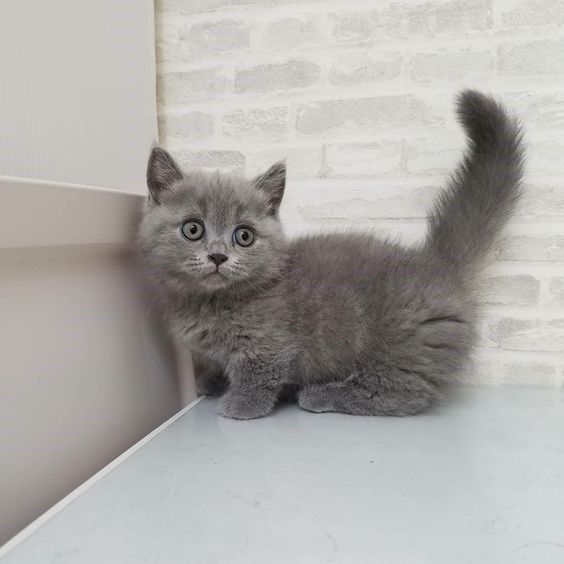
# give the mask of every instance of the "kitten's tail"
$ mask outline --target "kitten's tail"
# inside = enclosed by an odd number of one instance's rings
[[[467,152],[441,195],[429,219],[426,247],[458,270],[470,271],[476,268],[489,250],[515,206],[521,194],[521,182],[524,166],[524,153],[521,130],[516,120],[510,117],[498,102],[478,92],[469,90],[461,93],[458,98],[457,111],[459,120],[466,132],[468,139]]]

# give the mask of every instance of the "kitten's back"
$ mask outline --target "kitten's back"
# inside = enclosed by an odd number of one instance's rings
[[[407,248],[391,241],[379,239],[369,234],[327,234],[303,237],[293,241],[290,248],[292,274],[288,277],[287,296],[295,312],[295,330],[301,337],[300,344],[305,365],[303,369],[312,380],[318,374],[330,379],[339,375],[332,371],[353,370],[360,360],[363,365],[376,367],[397,366],[411,372],[422,372],[436,382],[452,379],[468,355],[475,338],[473,302],[455,277],[449,277],[441,263],[419,248]]]

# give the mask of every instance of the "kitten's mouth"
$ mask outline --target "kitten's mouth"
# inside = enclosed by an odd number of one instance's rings
[[[209,289],[214,290],[218,290],[225,287],[229,284],[228,278],[223,275],[220,271],[216,270],[212,272],[205,275],[202,280],[202,284]]]
[[[217,268],[216,270],[206,275],[205,274],[205,278],[220,278],[226,280],[226,278]]]

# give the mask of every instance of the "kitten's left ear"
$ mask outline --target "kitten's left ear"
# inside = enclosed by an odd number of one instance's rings
[[[163,192],[171,187],[174,182],[182,179],[182,173],[172,157],[167,151],[155,145],[151,152],[148,163],[147,172],[147,183],[151,200],[156,204],[160,204],[160,197]]]
[[[278,210],[282,200],[284,192],[286,180],[286,168],[285,161],[280,161],[271,166],[265,173],[256,177],[252,182],[254,187],[264,193],[267,197],[267,201],[272,215],[277,215]]]

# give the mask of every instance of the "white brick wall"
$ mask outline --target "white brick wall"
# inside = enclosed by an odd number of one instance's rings
[[[564,68],[564,0],[324,0],[157,0],[157,46],[159,65],[160,140],[188,166],[200,166],[253,174],[286,156],[290,177],[282,213],[290,234],[321,229],[368,228],[412,241],[423,235],[425,213],[435,193],[460,156],[464,138],[453,117],[453,95],[465,86],[496,93],[519,113],[527,130],[529,153],[527,200],[496,250],[496,259],[484,278],[484,300],[489,304],[476,369],[469,372],[468,380],[492,384],[519,383],[561,386],[564,382]]]

